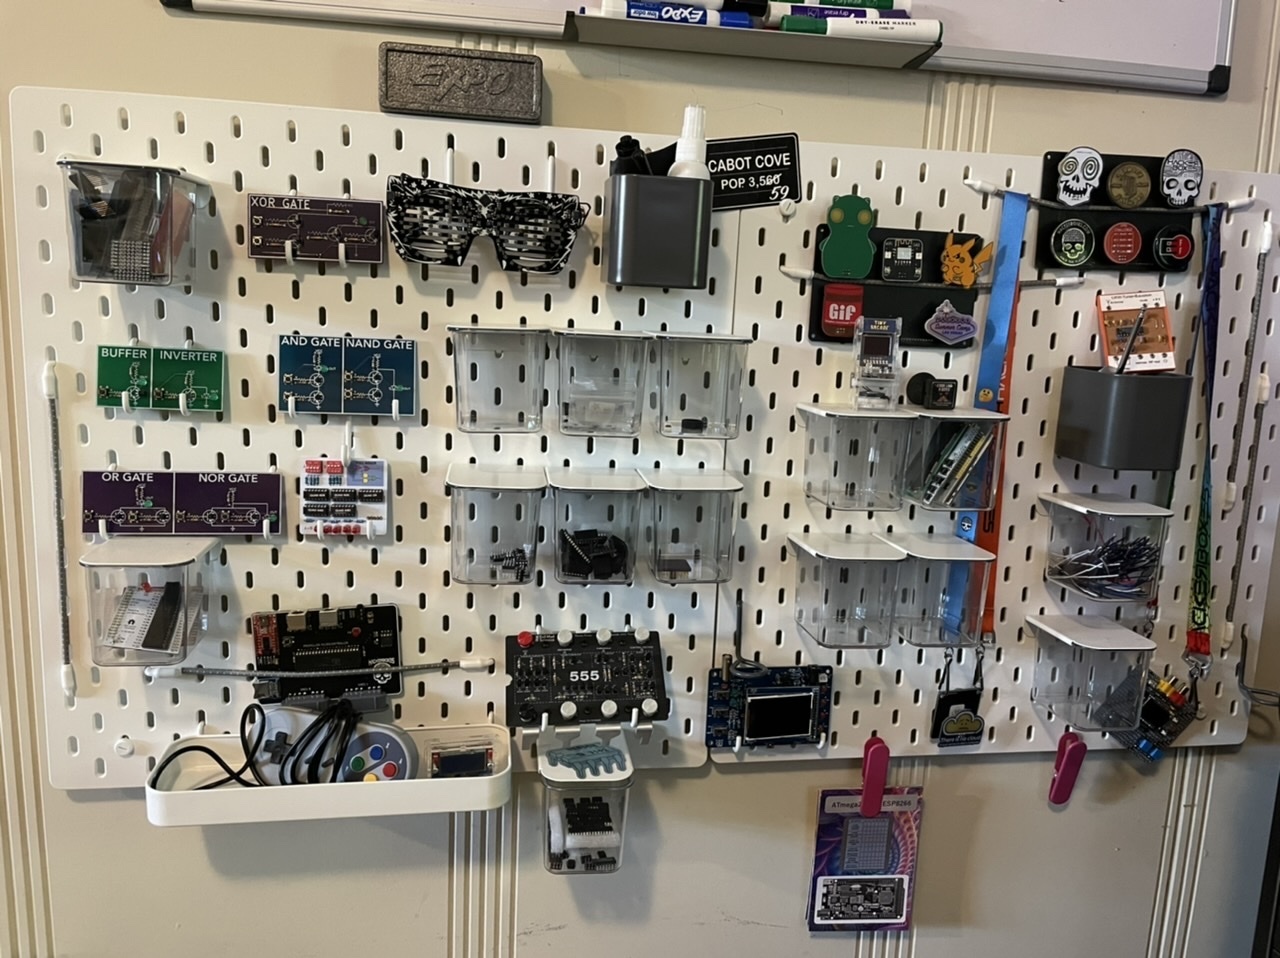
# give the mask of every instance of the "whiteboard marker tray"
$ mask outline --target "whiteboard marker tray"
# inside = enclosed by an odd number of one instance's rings
[[[495,809],[507,803],[511,788],[510,736],[508,730],[495,724],[404,729],[419,746],[419,773],[430,767],[429,751],[434,745],[482,742],[493,747],[493,772],[485,776],[465,778],[419,778],[402,781],[359,782],[258,787],[243,787],[234,783],[200,792],[195,788],[226,775],[209,756],[192,752],[176,760],[153,786],[149,780],[145,791],[148,821],[160,827],[371,817]],[[238,733],[186,737],[172,742],[160,760],[185,745],[201,744],[216,752],[235,770],[245,763]]]

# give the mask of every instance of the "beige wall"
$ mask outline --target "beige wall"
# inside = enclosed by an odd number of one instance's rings
[[[1051,770],[1046,756],[915,765],[898,771],[901,781],[926,781],[929,792],[916,934],[904,940],[813,940],[803,931],[800,889],[811,838],[813,789],[847,780],[849,770],[815,766],[645,775],[632,811],[630,865],[615,879],[585,884],[547,879],[536,862],[536,792],[524,781],[517,813],[504,816],[172,830],[150,828],[137,793],[66,794],[45,784],[33,639],[25,631],[24,592],[38,570],[22,567],[23,500],[44,491],[15,487],[25,455],[9,416],[0,413],[0,852],[5,874],[0,954],[17,956],[328,955],[647,954],[659,949],[745,955],[763,954],[1020,958],[1030,954],[1240,958],[1247,950],[1275,779],[1274,719],[1258,717],[1258,739],[1239,752],[1182,754],[1145,776],[1114,755],[1089,760],[1076,801],[1063,813],[1049,812],[1043,798]],[[712,136],[786,130],[827,141],[1031,153],[1087,142],[1103,150],[1155,153],[1190,144],[1215,166],[1276,171],[1277,10],[1265,0],[1241,0],[1232,93],[1221,101],[933,75],[727,59],[295,23],[169,14],[154,0],[52,0],[29,4],[0,0],[0,89],[24,84],[113,89],[376,110],[377,43],[389,38],[537,52],[545,61],[547,123],[669,133],[687,100],[710,106]],[[9,395],[18,365],[7,322],[0,321],[0,395]]]

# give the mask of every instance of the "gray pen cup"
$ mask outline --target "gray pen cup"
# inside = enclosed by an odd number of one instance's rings
[[[1063,372],[1054,454],[1091,465],[1113,470],[1163,471],[1179,469],[1193,383],[1192,376],[1174,373],[1116,374],[1098,367],[1066,366]]]
[[[604,214],[605,253],[604,279],[607,284],[692,289],[706,288],[707,283],[712,193],[712,183],[708,180],[635,174],[609,176]]]

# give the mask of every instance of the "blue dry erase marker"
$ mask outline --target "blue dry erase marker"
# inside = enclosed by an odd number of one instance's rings
[[[602,0],[600,14],[607,17],[695,25],[751,28],[752,22],[750,14],[735,12],[719,12],[696,6],[647,0]]]

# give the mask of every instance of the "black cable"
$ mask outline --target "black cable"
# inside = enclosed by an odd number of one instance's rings
[[[280,785],[292,785],[337,782],[340,771],[340,759],[345,754],[361,716],[350,701],[341,699],[327,707],[303,731],[287,752],[280,766]],[[191,744],[173,751],[152,772],[147,785],[155,790],[161,774],[179,757],[196,752],[212,759],[225,774],[222,778],[197,786],[194,790],[211,790],[234,782],[243,787],[269,787],[275,784],[265,779],[257,760],[266,734],[267,714],[259,703],[251,703],[241,715],[239,735],[245,763],[236,770],[217,752],[204,744]],[[251,740],[250,721],[255,725]],[[246,771],[252,776],[252,781],[245,777]]]
[[[348,699],[340,699],[328,707],[302,732],[286,754],[280,768],[280,781],[281,785],[312,784],[322,782],[337,782],[340,769],[340,760],[345,753],[361,715]],[[303,766],[303,776],[299,777],[299,763]],[[328,778],[320,777],[327,766]]]
[[[258,703],[251,703],[242,714],[239,733],[242,749],[245,755],[245,764],[238,769],[233,769],[217,752],[205,745],[197,744],[185,746],[170,753],[154,770],[148,783],[149,787],[155,789],[160,776],[175,760],[185,754],[196,753],[207,755],[227,774],[224,778],[199,786],[194,790],[205,790],[220,787],[234,781],[244,787],[257,787],[269,784],[263,779],[256,765],[256,756],[262,744],[266,729],[265,712]],[[257,714],[257,733],[251,746],[248,740],[248,724],[250,716]],[[246,770],[252,773],[254,781],[247,780],[243,777]]]

